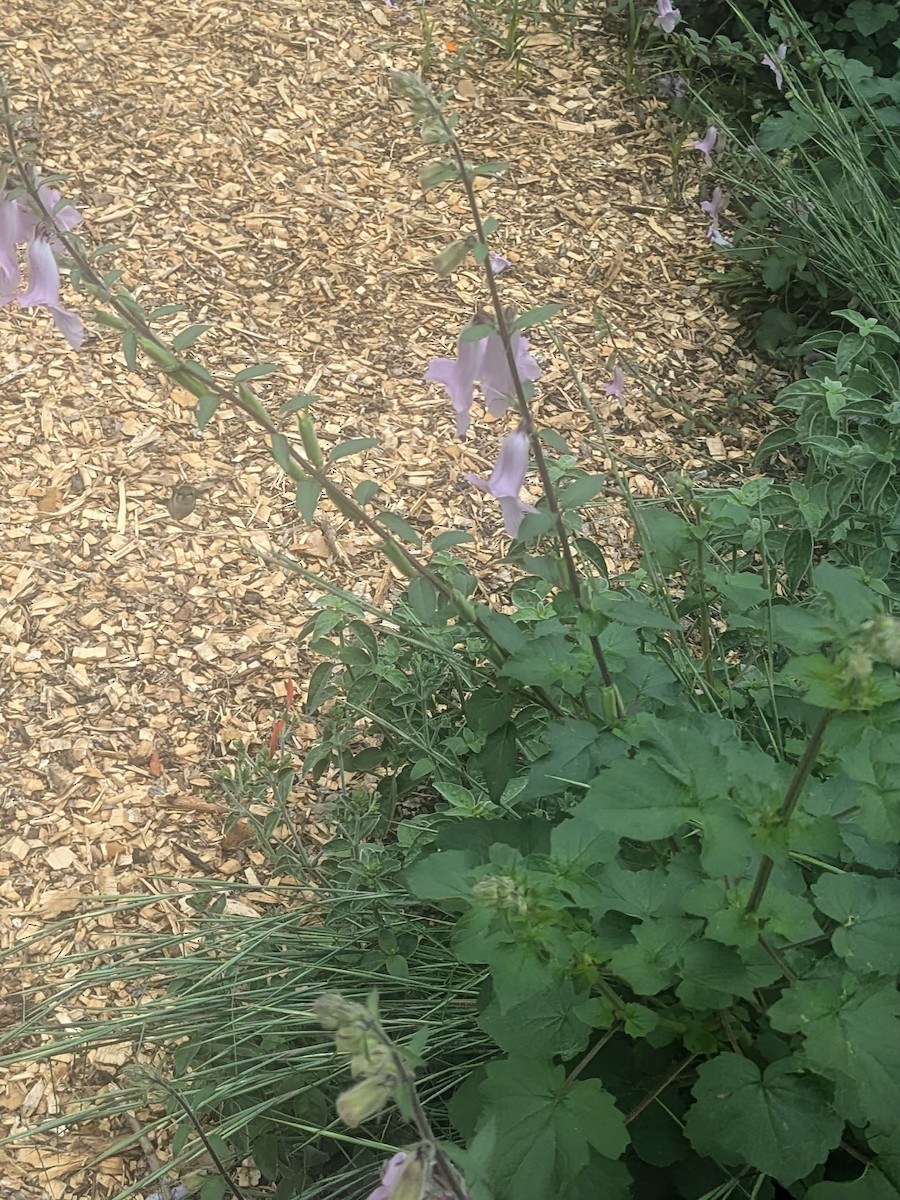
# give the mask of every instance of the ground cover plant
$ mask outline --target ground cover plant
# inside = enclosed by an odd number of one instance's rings
[[[376,535],[409,585],[388,614],[337,591],[322,601],[303,632],[323,659],[305,699],[324,731],[303,769],[351,775],[332,805],[337,837],[312,862],[289,837],[279,839],[295,764],[275,740],[259,757],[241,756],[220,784],[304,893],[275,916],[253,921],[226,913],[224,890],[207,886],[173,945],[127,943],[34,1007],[19,1036],[44,1037],[63,1000],[70,1008],[101,970],[166,987],[163,997],[103,1023],[86,1011],[57,1024],[53,1039],[18,1052],[47,1055],[107,1038],[138,1043],[158,1074],[133,1075],[119,1105],[162,1099],[179,1128],[180,1185],[209,1198],[250,1193],[234,1172],[248,1153],[261,1171],[263,1195],[407,1197],[769,1196],[888,1197],[898,1193],[898,793],[891,780],[900,754],[900,642],[886,560],[846,553],[850,520],[832,525],[827,543],[793,515],[813,505],[762,477],[722,493],[680,484],[667,504],[635,505],[617,471],[615,483],[632,512],[644,555],[632,573],[611,580],[582,517],[605,481],[578,466],[564,443],[534,427],[530,404],[538,371],[524,331],[555,314],[553,306],[510,312],[472,181],[503,166],[468,163],[444,108],[416,76],[397,74],[394,85],[439,158],[423,171],[429,186],[462,186],[473,221],[436,263],[446,274],[471,254],[484,269],[484,306],[462,324],[455,357],[433,359],[427,377],[449,394],[459,433],[486,438],[474,392],[497,418],[513,411],[490,477],[468,481],[498,501],[518,575],[502,611],[481,603],[473,574],[453,552],[468,535],[449,530],[425,563],[413,527],[375,505],[372,486],[346,496],[328,468],[360,443],[321,451],[309,395],[286,399],[281,416],[298,422],[289,438],[251,391],[265,364],[221,383],[187,353],[204,328],[156,333],[172,312],[147,313],[72,237],[78,214],[18,156],[13,121],[6,122],[16,169],[2,203],[6,246],[27,243],[31,277],[19,304],[44,304],[73,343],[80,328],[61,306],[56,253],[71,255],[75,284],[101,304],[97,317],[120,333],[126,362],[145,357],[195,395],[200,427],[227,401],[268,430],[272,455],[296,483],[298,508],[309,517],[323,498]],[[891,359],[891,334],[854,312],[853,350],[822,344],[847,379],[814,374],[791,438],[824,437],[815,421],[842,417],[831,382],[856,393],[853,371]],[[812,457],[807,490],[828,482],[832,459]],[[521,498],[531,460],[543,492],[536,505]],[[196,1161],[198,1124],[217,1172]],[[12,293],[19,271],[10,254],[0,262]],[[362,772],[380,776],[377,790],[358,784]],[[851,414],[881,429],[882,414]]]

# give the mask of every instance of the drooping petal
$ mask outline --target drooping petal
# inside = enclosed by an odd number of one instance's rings
[[[370,1193],[367,1200],[389,1200],[393,1191],[401,1176],[408,1155],[404,1152],[398,1152],[387,1163],[382,1176],[381,1184]]]
[[[470,424],[470,412],[473,401],[475,381],[480,374],[488,337],[477,340],[464,340],[461,334],[457,344],[457,359],[437,358],[431,360],[424,374],[424,380],[443,384],[450,398],[456,415],[457,434],[460,438],[464,436]],[[473,317],[464,328],[463,333],[477,323]]]
[[[713,125],[709,126],[706,134],[703,138],[692,141],[691,146],[703,154],[705,162],[708,167],[712,167],[711,153],[716,149],[721,147],[724,139],[720,139],[719,130]]]
[[[82,222],[83,216],[69,203],[61,203],[63,198],[61,193],[51,186],[43,184],[39,187],[38,192],[41,200],[52,216],[56,228],[65,232],[70,231]]]
[[[786,43],[780,43],[775,52],[775,59],[767,53],[761,60],[761,65],[766,66],[772,70],[775,76],[776,85],[779,91],[783,89],[784,77],[781,69],[781,65],[785,60],[787,52],[787,47]]]
[[[612,379],[605,384],[603,389],[606,395],[616,397],[620,402],[624,402],[624,370],[618,362],[615,366]]]
[[[472,473],[467,473],[466,478],[473,485],[497,499],[500,503],[506,532],[512,537],[517,536],[524,513],[538,511],[534,506],[520,500],[519,495],[528,468],[530,447],[528,435],[521,428],[504,438],[494,470],[488,480]]]
[[[496,275],[500,274],[512,265],[510,260],[496,252],[490,251],[490,267],[492,274]]]
[[[14,297],[20,282],[20,273],[17,248],[18,243],[24,239],[21,235],[23,223],[17,201],[0,201],[0,304],[9,303]]]
[[[60,305],[60,283],[59,268],[49,241],[45,236],[35,235],[27,243],[27,257],[29,280],[28,290],[17,298],[19,305],[23,308],[42,306],[48,309],[57,327],[74,350],[80,350],[84,337],[84,328],[80,318]]]
[[[492,415],[499,416],[506,410],[510,401],[515,397],[516,391],[504,346],[498,333],[487,339],[479,380],[484,394],[485,406]],[[540,377],[541,371],[535,359],[530,353],[528,340],[518,330],[510,333],[510,344],[517,373],[521,381],[533,381]]]
[[[681,18],[681,14],[679,10],[673,6],[671,0],[656,0],[657,15],[653,22],[654,26],[658,27],[667,34],[671,34]]]

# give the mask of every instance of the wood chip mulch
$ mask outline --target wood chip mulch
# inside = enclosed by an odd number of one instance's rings
[[[43,171],[70,173],[64,189],[84,214],[87,245],[115,244],[107,264],[121,268],[145,308],[180,301],[187,311],[160,324],[171,332],[196,321],[214,326],[196,347],[202,362],[224,375],[261,361],[279,364],[258,392],[273,409],[290,394],[313,391],[324,444],[377,434],[380,446],[336,468],[351,488],[366,477],[380,483],[379,504],[413,521],[425,540],[450,527],[477,535],[469,558],[500,588],[506,578],[497,506],[461,481],[465,471],[488,472],[500,432],[478,417],[467,441],[455,441],[446,397],[421,379],[429,357],[453,352],[456,333],[484,295],[475,265],[439,281],[431,258],[470,224],[457,188],[422,195],[417,170],[435,158],[388,87],[388,68],[420,69],[449,100],[471,161],[508,160],[509,173],[477,182],[485,212],[501,220],[495,247],[514,264],[501,281],[518,310],[558,300],[565,307],[555,323],[638,493],[655,494],[660,476],[678,470],[715,483],[740,477],[765,422],[772,378],[737,346],[738,325],[707,282],[718,263],[704,242],[699,155],[673,175],[673,125],[664,103],[627,91],[601,7],[588,5],[570,39],[542,26],[524,46],[530,63],[519,73],[472,39],[462,5],[451,1],[289,0],[6,0],[0,54],[21,120],[20,134]],[[100,896],[155,888],[154,877],[207,873],[249,884],[265,883],[265,856],[223,835],[222,815],[210,781],[238,738],[252,748],[266,743],[292,680],[301,694],[310,663],[295,639],[316,591],[272,560],[280,554],[380,602],[398,586],[372,542],[327,510],[307,526],[258,432],[225,409],[199,434],[191,396],[150,370],[129,371],[111,334],[96,324],[81,354],[69,352],[43,312],[0,310],[0,946],[5,947]],[[87,1170],[84,1163],[123,1131],[95,1126],[8,1147],[0,1164],[0,1191],[23,1197],[109,1197],[147,1167],[139,1153]],[[65,1060],[52,1069],[27,1063],[0,1080],[0,1138],[63,1110],[86,1080]],[[563,359],[540,329],[531,340],[543,369],[537,411],[594,470],[608,466]],[[614,567],[630,562],[629,529],[611,500],[592,510],[592,527]],[[603,394],[617,353],[628,369],[624,404]],[[36,978],[26,970],[7,977],[6,991]],[[76,926],[51,951],[62,954],[79,938]]]

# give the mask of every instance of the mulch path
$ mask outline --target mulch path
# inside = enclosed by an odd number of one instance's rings
[[[484,295],[475,265],[440,281],[429,266],[435,253],[470,226],[458,189],[422,195],[417,170],[433,158],[388,86],[388,68],[419,69],[449,97],[469,157],[510,161],[508,174],[478,183],[484,209],[501,219],[495,246],[514,264],[501,281],[518,310],[557,300],[564,306],[555,324],[638,494],[655,494],[660,476],[676,470],[713,482],[736,478],[749,460],[767,405],[744,397],[773,390],[761,365],[738,350],[737,325],[708,284],[717,262],[704,243],[699,155],[674,174],[671,120],[663,103],[626,90],[601,12],[581,14],[573,43],[544,26],[524,46],[531,64],[519,73],[473,40],[460,3],[396,0],[391,8],[365,0],[131,0],[6,0],[0,48],[25,141],[43,170],[70,173],[64,189],[84,214],[87,244],[115,243],[111,257],[146,308],[179,301],[187,312],[160,322],[169,331],[197,321],[214,326],[197,346],[202,362],[225,375],[260,361],[279,365],[258,391],[273,412],[287,395],[313,391],[323,443],[376,434],[380,446],[335,468],[348,485],[374,478],[382,505],[413,521],[425,540],[453,526],[477,535],[469,558],[501,587],[503,539],[495,504],[461,481],[465,470],[488,471],[499,433],[479,418],[465,443],[454,440],[449,404],[421,375],[431,355],[452,353],[456,332]],[[111,332],[95,325],[81,354],[70,353],[43,313],[0,310],[0,805],[0,948],[102,895],[152,889],[154,876],[209,872],[254,884],[265,869],[265,856],[223,837],[221,812],[210,782],[238,738],[251,748],[266,743],[292,679],[301,693],[310,662],[295,640],[316,593],[272,558],[285,555],[372,599],[388,600],[398,582],[371,542],[326,509],[307,526],[258,432],[225,409],[199,434],[190,396],[150,369],[128,370]],[[114,1132],[94,1129],[11,1147],[0,1165],[0,1185],[26,1196],[111,1197],[141,1160],[83,1166]],[[543,369],[537,412],[595,470],[605,458],[564,360],[540,329],[531,340]],[[58,1062],[52,1071],[26,1063],[0,1080],[0,1137],[60,1112],[71,1094],[73,1063]],[[591,510],[592,526],[613,566],[628,565],[632,549],[622,514],[611,500]],[[629,370],[624,404],[602,392],[617,353]],[[176,488],[195,501],[192,512],[178,509]]]

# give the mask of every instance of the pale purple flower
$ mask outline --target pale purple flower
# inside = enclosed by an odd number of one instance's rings
[[[21,209],[16,201],[5,200],[0,202],[0,304],[10,303],[18,289],[20,277],[17,246],[27,239],[29,228]]]
[[[509,400],[515,396],[515,386],[502,340],[497,332],[493,332],[476,341],[464,340],[461,334],[457,344],[457,359],[437,358],[431,360],[424,375],[424,380],[443,384],[449,395],[456,415],[457,435],[463,437],[470,425],[470,414],[476,381],[481,385],[486,407],[492,415],[499,416],[506,410]],[[527,339],[518,330],[510,333],[510,344],[519,380],[535,380],[541,375],[540,367],[529,352]],[[474,317],[464,327],[463,333],[484,320]]]
[[[782,90],[784,79],[781,69],[781,65],[785,60],[787,52],[787,45],[784,43],[780,43],[775,52],[775,58],[768,54],[764,55],[761,60],[761,64],[770,68],[774,72],[776,85],[779,91]]]
[[[614,397],[620,401],[620,403],[624,403],[624,372],[621,364],[617,363],[613,371],[612,379],[603,385],[603,389],[606,395]]]
[[[720,232],[719,223],[719,217],[726,207],[726,203],[721,187],[715,186],[711,199],[700,202],[700,208],[710,219],[706,237],[712,244],[722,247],[730,247],[732,242]]]
[[[528,434],[521,427],[503,440],[494,470],[488,481],[473,473],[467,473],[466,478],[470,483],[497,499],[500,504],[506,532],[512,537],[516,537],[525,513],[533,513],[537,511],[536,507],[520,500],[519,496],[528,468],[530,447]]]
[[[84,329],[81,319],[75,314],[60,305],[60,283],[59,268],[48,236],[35,232],[27,243],[27,255],[29,278],[29,288],[25,293],[16,297],[20,307],[44,306],[48,309],[56,325],[73,349],[79,350],[84,340]]]
[[[389,1200],[393,1191],[400,1179],[408,1156],[405,1152],[398,1152],[388,1161],[383,1172],[381,1184],[373,1190],[366,1200]]]
[[[509,402],[516,394],[515,386],[503,342],[498,334],[492,334],[486,341],[479,379],[483,391],[486,409],[494,416],[499,416],[506,411]],[[529,342],[518,330],[510,333],[510,347],[518,376],[521,381],[533,381],[540,377],[541,371],[535,359],[529,352]]]
[[[474,341],[463,340],[462,333],[457,343],[457,359],[437,358],[431,360],[424,375],[424,380],[441,383],[445,387],[450,397],[456,416],[457,433],[460,438],[464,436],[470,424],[470,412],[474,396],[474,385],[480,374],[487,338]],[[472,318],[463,329],[463,333],[478,323],[476,318]]]
[[[671,0],[657,0],[656,8],[658,14],[654,20],[653,25],[660,28],[665,34],[671,34],[681,18],[680,10],[672,6]]]
[[[68,232],[81,222],[82,217],[72,205],[62,202],[62,196],[56,189],[43,184],[39,186],[40,199],[51,214],[53,227],[49,229],[42,214],[34,208],[27,196],[0,201],[0,304],[10,303],[15,298],[21,307],[44,306],[49,310],[57,327],[72,347],[77,350],[83,343],[84,329],[80,318],[60,305],[60,279],[56,256],[63,248],[56,231]],[[21,278],[18,262],[18,245],[25,243],[30,285],[22,295],[16,294]]]
[[[508,269],[512,265],[510,261],[495,251],[490,251],[490,267],[492,274],[497,275]]]
[[[703,154],[707,167],[712,167],[711,153],[717,149],[721,149],[724,140],[724,136],[720,137],[717,127],[710,125],[704,138],[693,140],[691,146]]]

